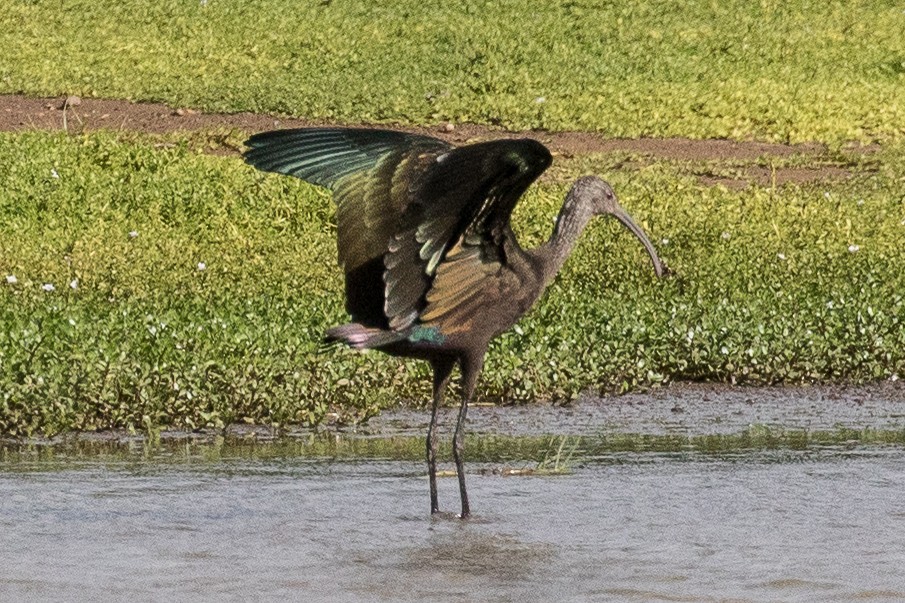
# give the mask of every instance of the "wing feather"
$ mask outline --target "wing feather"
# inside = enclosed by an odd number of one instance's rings
[[[344,177],[359,171],[371,168],[389,151],[425,147],[440,150],[448,149],[449,145],[437,139],[394,131],[348,128],[303,128],[265,132],[253,136],[246,141],[245,160],[259,169],[291,175],[320,186],[332,188]]]
[[[486,330],[486,313],[498,304],[510,304],[514,293],[518,287],[518,277],[506,266],[497,262],[489,262],[482,258],[477,248],[459,244],[451,250],[444,262],[439,267],[431,288],[427,295],[427,306],[420,316],[419,321],[422,326],[436,329],[445,336],[468,332],[475,322],[483,322]],[[495,334],[487,332],[488,337]]]
[[[436,284],[436,276],[443,265],[451,260],[448,250],[459,243],[480,249],[480,254],[469,256],[469,268],[484,279],[493,278],[505,258],[502,239],[516,202],[525,190],[549,165],[552,159],[548,150],[535,140],[526,139],[492,141],[458,148],[435,156],[412,192],[412,202],[402,219],[408,227],[415,227],[414,240],[420,245],[417,258],[413,258],[409,246],[390,249],[384,261],[388,268],[385,277],[389,283],[393,272],[425,273],[429,279],[421,291],[402,290],[387,291],[386,311],[391,323],[401,330],[413,324],[394,318],[393,311],[410,317],[412,309],[424,310],[429,304],[428,298]],[[446,303],[456,303],[456,297],[450,294]],[[392,256],[405,254],[400,260]]]
[[[440,320],[448,329],[479,305],[481,294],[498,288],[505,259],[503,240],[514,205],[527,187],[549,166],[552,157],[544,146],[533,140],[500,140],[454,148],[439,139],[385,130],[329,128],[311,128],[260,133],[248,139],[245,160],[259,169],[291,175],[333,190],[336,203],[339,260],[346,273],[347,308],[355,320],[365,325],[404,331],[420,321]],[[383,291],[363,290],[382,281]]]
[[[259,133],[248,139],[245,160],[258,169],[290,175],[333,190],[337,209],[337,231],[338,259],[346,274],[347,309],[357,322],[385,328],[389,319],[383,314],[384,291],[376,288],[369,293],[362,289],[362,283],[384,283],[382,262],[374,262],[386,255],[388,243],[400,228],[403,216],[412,201],[411,190],[420,175],[420,164],[451,149],[450,145],[438,139],[393,131],[339,128],[307,128]],[[427,285],[410,277],[404,280],[407,285],[422,289]]]

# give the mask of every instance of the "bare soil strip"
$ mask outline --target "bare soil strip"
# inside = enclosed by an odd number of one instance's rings
[[[478,140],[529,137],[541,140],[555,153],[566,157],[596,153],[624,152],[656,160],[688,162],[714,162],[730,165],[759,160],[797,156],[813,157],[815,166],[772,169],[760,166],[746,166],[739,169],[739,176],[727,177],[698,170],[694,172],[704,184],[741,188],[751,183],[764,186],[848,178],[852,173],[844,167],[820,161],[827,153],[826,147],[818,142],[792,145],[749,141],[674,139],[609,139],[600,134],[589,132],[508,131],[472,124],[447,124],[433,127],[385,126],[412,132],[431,135],[457,144]],[[47,130],[89,131],[102,129],[132,131],[154,134],[200,131],[239,130],[251,133],[271,129],[331,125],[327,122],[248,113],[220,114],[171,107],[160,103],[140,103],[117,99],[37,98],[20,95],[0,95],[0,131]],[[854,147],[850,150],[857,155],[877,150],[872,147]]]

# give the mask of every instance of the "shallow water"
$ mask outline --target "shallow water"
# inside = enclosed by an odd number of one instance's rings
[[[167,464],[82,462],[78,468],[50,470],[38,465],[0,473],[0,600],[241,599],[283,598],[316,601],[597,601],[601,600],[746,601],[905,601],[905,451],[895,447],[852,450],[788,451],[722,459],[702,456],[624,455],[584,463],[568,475],[506,478],[476,471],[468,475],[476,517],[469,521],[427,516],[427,485],[421,463],[397,461],[339,462],[293,458]],[[440,481],[442,506],[456,509],[456,480]]]
[[[262,444],[180,441],[153,445],[109,442],[81,447],[28,446],[0,453],[0,600],[159,600],[456,601],[905,601],[905,448],[899,439],[887,445],[850,441],[836,445],[742,446],[710,452],[658,446],[641,452],[606,446],[601,434],[619,430],[660,438],[645,422],[606,427],[585,417],[610,411],[579,406],[570,410],[520,409],[508,416],[510,431],[499,426],[505,411],[478,410],[470,439],[469,488],[475,518],[462,522],[451,514],[429,518],[426,476],[420,456],[423,445],[415,413],[388,414],[365,435],[330,436],[331,447],[314,437]],[[564,440],[526,436],[551,419],[581,437],[566,475],[500,476],[501,467],[532,467]],[[844,424],[849,429],[901,430],[900,405],[889,403],[882,418],[872,411],[861,417],[862,402]],[[440,479],[441,507],[455,512],[458,502],[456,479]],[[709,434],[713,428],[698,422],[682,434]],[[696,416],[693,410],[667,411],[668,415]],[[656,399],[640,402],[656,415]],[[561,413],[580,416],[572,425]]]

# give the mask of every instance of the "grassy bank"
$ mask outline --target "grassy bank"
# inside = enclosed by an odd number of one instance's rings
[[[435,123],[452,120],[526,128],[597,130],[616,137],[667,136],[752,138],[797,141],[885,140],[905,134],[905,41],[902,3],[889,1],[813,2],[809,0],[709,2],[552,1],[546,0],[450,3],[397,0],[377,6],[359,2],[222,1],[174,0],[158,1],[9,0],[0,14],[0,91],[34,94],[72,94],[152,100],[213,110],[271,112],[349,122]]]
[[[399,400],[427,398],[429,378],[423,365],[319,345],[324,328],[345,321],[332,229],[332,204],[326,192],[288,178],[256,173],[236,158],[201,155],[186,140],[115,136],[28,133],[0,135],[0,356],[0,432],[22,434],[120,426],[133,428],[217,426],[238,421],[315,424],[334,411],[344,420],[357,420]],[[541,305],[491,347],[479,395],[516,400],[568,397],[583,389],[621,390],[677,379],[706,379],[752,383],[880,379],[905,372],[905,249],[904,147],[892,145],[852,166],[854,179],[834,185],[730,190],[699,185],[680,164],[662,162],[631,170],[618,169],[627,157],[606,155],[559,161],[552,177],[528,193],[515,216],[524,243],[533,245],[547,235],[569,182],[584,172],[604,173],[614,184],[625,205],[648,230],[675,276],[657,282],[640,246],[614,222],[595,223]]]

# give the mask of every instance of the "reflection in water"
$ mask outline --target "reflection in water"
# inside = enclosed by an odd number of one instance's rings
[[[382,551],[378,558],[369,560],[375,575],[373,582],[358,585],[354,590],[364,598],[375,597],[385,600],[408,599],[414,592],[419,594],[412,600],[427,600],[450,599],[458,592],[460,600],[473,600],[476,594],[489,600],[505,600],[519,592],[533,600],[531,593],[535,577],[543,574],[544,568],[551,564],[554,547],[547,543],[526,543],[511,535],[501,534],[491,529],[489,523],[473,522],[463,523],[450,515],[433,521],[425,540],[411,546],[404,546],[395,551]]]
[[[552,546],[545,543],[527,544],[512,536],[478,530],[476,525],[454,525],[452,530],[434,531],[426,545],[420,545],[404,554],[408,562],[400,563],[399,570],[415,570],[419,568],[430,573],[438,572],[450,576],[466,573],[472,576],[480,576],[520,581],[539,571],[545,562],[549,564],[552,553]]]
[[[79,458],[77,465],[0,463],[0,600],[245,599],[304,599],[310,601],[722,601],[905,600],[905,451],[900,447],[740,453],[732,456],[624,454],[616,459],[585,459],[570,475],[502,478],[478,464],[470,478],[478,517],[470,521],[427,516],[426,482],[420,461],[328,461],[285,456],[231,458],[227,449],[214,461],[165,462]],[[454,509],[457,502],[455,481],[441,479],[441,507]]]

